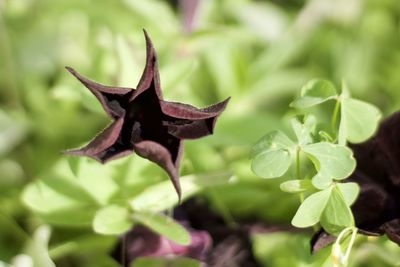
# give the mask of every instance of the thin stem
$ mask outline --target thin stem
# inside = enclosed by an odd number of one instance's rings
[[[301,175],[300,160],[300,147],[297,147],[296,150],[296,179],[299,180],[301,179]],[[300,198],[300,202],[303,203],[304,201],[304,194],[302,191],[299,196]]]
[[[347,249],[345,254],[344,257],[344,262],[346,262],[346,265],[352,248],[357,234],[358,230],[357,228],[353,228],[353,231],[350,242]]]
[[[336,132],[336,129],[335,129],[337,122],[337,120],[340,108],[340,104],[341,104],[339,99],[336,99],[336,103],[334,109],[331,122],[331,126],[333,131]]]
[[[333,266],[338,267],[341,263],[344,267],[348,265],[348,259],[355,240],[358,230],[357,228],[352,226],[353,227],[348,227],[343,230],[342,231],[339,235],[334,244],[332,249],[333,265]],[[344,255],[342,253],[340,244],[346,237],[347,239],[347,235],[350,231],[352,233],[350,241],[348,246]]]

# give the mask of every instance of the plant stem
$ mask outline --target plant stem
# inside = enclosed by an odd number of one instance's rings
[[[348,259],[355,240],[358,230],[356,227],[352,226],[344,229],[342,231],[339,235],[334,244],[332,248],[333,266],[335,267],[339,267],[340,265],[347,266],[348,264]],[[347,238],[349,232],[350,234],[351,232],[351,238],[348,246],[347,247],[345,254],[342,253],[340,243]]]
[[[331,122],[331,126],[333,131],[336,132],[336,129],[335,129],[337,122],[337,118],[339,113],[340,107],[340,99],[336,99],[336,103],[334,109]]]
[[[301,180],[301,176],[300,159],[300,147],[297,147],[296,150],[296,178],[297,180]],[[300,202],[303,203],[304,201],[304,194],[302,191],[299,196],[300,198]]]

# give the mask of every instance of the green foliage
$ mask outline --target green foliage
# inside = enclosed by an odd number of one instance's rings
[[[148,227],[157,233],[179,244],[184,245],[189,245],[191,241],[190,235],[183,226],[176,222],[171,218],[160,214],[144,212],[135,212],[132,216],[133,220]]]
[[[299,205],[298,195],[279,192],[279,186],[288,191],[309,197],[319,191],[309,182],[318,172],[305,153],[293,147],[289,150],[290,160],[282,179],[258,179],[249,169],[248,150],[262,135],[278,129],[302,147],[308,144],[326,142],[342,145],[361,142],[375,131],[380,114],[367,103],[377,105],[385,115],[398,109],[400,101],[400,60],[398,30],[399,4],[395,1],[386,0],[380,1],[327,1],[327,5],[319,5],[317,1],[254,1],[205,1],[197,14],[194,32],[183,32],[181,9],[173,4],[179,1],[148,0],[144,1],[126,0],[119,1],[41,0],[19,1],[0,1],[0,261],[14,265],[13,258],[23,252],[24,245],[38,226],[48,223],[53,227],[48,253],[57,266],[118,266],[108,255],[117,237],[93,233],[92,224],[97,213],[111,205],[152,212],[164,211],[175,205],[177,200],[161,171],[134,156],[105,166],[76,158],[66,158],[59,151],[79,145],[109,123],[96,100],[64,71],[64,65],[73,66],[87,76],[105,84],[129,86],[140,78],[145,52],[141,29],[147,29],[158,51],[162,86],[166,98],[189,103],[201,107],[220,100],[227,95],[233,96],[230,104],[216,126],[214,135],[198,144],[187,142],[181,170],[185,198],[199,193],[213,202],[220,202],[236,221],[243,217],[256,218],[268,224],[289,224]],[[253,242],[257,257],[264,266],[313,266],[323,266],[323,259],[329,263],[330,248],[321,255],[310,256],[309,249],[310,236],[279,232],[256,236]],[[350,266],[397,266],[400,254],[399,249],[385,238],[370,240],[358,237],[350,259]],[[348,206],[353,203],[359,190],[357,185],[334,180]],[[285,168],[267,170],[259,161],[260,176],[280,175]],[[345,90],[331,89],[343,79],[347,82],[353,96],[345,94]],[[228,175],[210,175],[231,172],[237,183],[229,183]],[[309,128],[304,120],[314,115],[315,125]],[[297,119],[292,124],[294,135],[286,127],[295,115]],[[297,110],[286,108],[297,94],[301,96],[292,103]],[[299,154],[299,177],[297,177],[297,150]],[[336,120],[332,119],[337,102]],[[260,158],[267,153],[262,147]]]
[[[298,108],[302,109],[311,107],[322,103],[329,100],[333,99],[337,96],[337,92],[333,84],[329,81],[314,79],[316,80],[312,80],[302,87],[300,97],[294,101],[290,105],[291,107]]]
[[[122,234],[128,231],[132,226],[133,222],[129,218],[129,210],[123,207],[116,205],[109,205],[102,209],[97,212],[93,220],[93,227],[94,231],[101,234],[118,235]]]
[[[312,226],[320,221],[320,217],[325,209],[330,197],[332,189],[331,188],[327,188],[323,190],[315,193],[306,198],[304,202],[302,202],[294,217],[293,216],[292,224],[297,227],[303,228]]]
[[[341,102],[341,111],[342,115],[340,124],[341,124],[340,130],[344,132],[343,134],[347,140],[353,143],[360,143],[368,139],[372,135],[374,134],[378,126],[378,123],[381,117],[380,111],[374,106],[370,104],[356,99],[348,98],[344,98]]]
[[[321,224],[325,230],[329,233],[334,234],[338,234],[342,230],[347,227],[354,226],[354,219],[351,211],[348,205],[345,200],[343,195],[340,189],[336,186],[332,188],[330,196],[323,213],[321,220]],[[353,195],[358,196],[354,192]]]
[[[252,151],[252,155],[253,159],[252,166],[253,171],[259,176],[265,178],[272,178],[281,176],[286,173],[291,163],[291,151],[294,144],[286,135],[280,132],[271,132],[265,136],[253,147]]]
[[[314,134],[317,122],[316,115],[309,111],[304,110],[304,121],[302,122],[295,118],[291,120],[291,125],[297,139],[297,143],[289,139],[284,133],[277,131],[269,133],[254,146],[252,152],[252,169],[256,175],[266,178],[274,178],[286,174],[292,162],[295,162],[295,180],[289,180],[280,184],[281,190],[290,193],[300,193],[301,204],[292,220],[292,225],[301,228],[313,226],[319,223],[326,232],[336,235],[355,225],[354,219],[350,207],[355,202],[360,190],[356,183],[341,183],[341,181],[350,176],[355,169],[356,163],[351,149],[345,146],[347,140],[354,142],[360,142],[366,140],[375,132],[380,116],[380,111],[372,105],[349,97],[348,88],[344,87],[342,92],[339,96],[332,83],[324,80],[312,80],[302,88],[300,98],[291,103],[292,107],[308,110],[329,100],[336,99],[336,104],[332,114],[331,125],[332,129],[320,129],[319,136]],[[313,168],[304,165],[300,157],[301,153],[305,155],[313,164]],[[339,111],[339,107],[341,107],[339,127],[336,122]],[[333,134],[333,138],[326,132],[330,130]],[[302,170],[306,170],[306,174],[301,175]],[[303,201],[305,193],[309,195]],[[364,123],[369,125],[364,127]]]
[[[346,178],[354,171],[356,164],[355,160],[350,149],[346,147],[330,143],[324,142],[305,145],[302,150],[308,155],[313,162],[318,173],[313,177],[313,183],[316,187],[321,189],[325,188],[331,184],[332,180],[341,180]]]
[[[192,259],[186,258],[171,259],[159,258],[160,259],[154,258],[140,258],[134,262],[131,266],[132,267],[165,267],[169,266],[180,267],[200,267],[201,263]]]

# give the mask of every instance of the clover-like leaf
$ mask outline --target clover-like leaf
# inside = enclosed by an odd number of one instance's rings
[[[290,193],[298,193],[303,192],[314,189],[314,186],[313,186],[311,181],[307,179],[302,179],[304,180],[291,180],[281,183],[280,188],[282,191]]]
[[[93,227],[94,231],[101,234],[110,235],[118,235],[123,233],[129,230],[132,226],[133,222],[129,218],[129,211],[127,208],[117,205],[110,205],[103,208],[97,212],[94,218],[93,223]]]
[[[313,162],[318,172],[313,179],[313,183],[316,187],[321,189],[325,188],[331,184],[332,179],[337,180],[341,180],[349,176],[355,169],[356,163],[351,150],[344,146],[329,143],[325,142],[320,142],[303,146],[302,149],[309,157]]]
[[[327,204],[331,194],[331,187],[315,193],[306,198],[304,202],[300,206],[292,220],[292,225],[300,228],[304,228],[309,227],[319,222],[321,216]]]
[[[190,235],[186,229],[180,224],[176,222],[171,218],[161,214],[145,212],[136,212],[132,215],[133,221],[137,222],[146,226],[155,232],[179,244],[184,245],[189,245],[191,241]]]
[[[331,234],[337,234],[346,227],[353,226],[354,224],[354,219],[351,210],[346,201],[339,187],[334,186],[330,195],[329,200],[323,213],[321,219],[321,225],[323,226],[324,230]]]
[[[292,107],[302,109],[311,107],[317,105],[334,98],[337,97],[337,92],[334,86],[331,82],[325,80],[316,79],[309,81],[306,85],[302,87],[301,92],[300,98],[294,101],[289,105]]]
[[[291,162],[291,151],[295,145],[293,141],[288,138],[285,134],[279,131],[275,131],[269,133],[259,140],[253,148],[252,147],[251,155],[253,159],[251,167],[254,173],[259,176],[263,178],[272,178],[279,177],[286,173],[290,166]]]
[[[365,102],[356,99],[350,98],[343,98],[341,102],[341,115],[340,130],[343,133],[338,133],[347,137],[345,138],[352,143],[360,143],[366,140],[374,134],[378,126],[379,121],[381,117],[381,112],[375,106]]]
[[[350,206],[354,203],[358,196],[360,192],[360,187],[357,183],[353,182],[348,182],[350,183],[338,183],[337,186],[340,190],[342,194],[347,205]]]
[[[295,118],[291,120],[291,124],[297,138],[298,142],[300,145],[304,145],[312,142],[312,135],[311,135],[315,128],[316,124],[316,120],[314,116],[310,115],[306,117],[305,116],[304,123],[302,123],[297,119]]]

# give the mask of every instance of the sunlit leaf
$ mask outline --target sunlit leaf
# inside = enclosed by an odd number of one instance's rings
[[[360,143],[366,140],[374,134],[378,126],[379,121],[381,117],[381,112],[374,106],[368,103],[358,100],[351,98],[344,98],[341,103],[341,124],[343,124],[344,129],[341,130],[346,132],[345,133],[347,140],[353,143]]]
[[[305,118],[304,123],[301,123],[300,121],[295,118],[291,120],[292,127],[296,135],[298,142],[300,145],[304,145],[312,142],[312,137],[311,135],[314,129],[316,124],[316,120],[314,116],[310,115]]]
[[[348,182],[350,183],[337,183],[336,187],[337,186],[342,194],[345,201],[348,206],[350,206],[354,203],[358,196],[360,192],[360,187],[357,183],[353,182]]]
[[[173,187],[169,181],[163,181],[163,182],[150,186],[149,186],[142,192],[129,201],[132,209],[140,211],[149,211],[158,212],[166,210],[173,207],[178,204],[178,199],[174,193],[172,195]],[[182,190],[182,201],[192,196],[207,187],[227,184],[231,179],[232,177],[230,173],[222,172],[220,173],[215,173],[199,175],[194,175],[184,176],[180,178]]]
[[[124,207],[116,205],[109,205],[102,209],[97,212],[94,218],[93,223],[93,227],[94,231],[101,234],[112,235],[116,235],[121,234],[129,230],[132,226],[132,220],[129,219],[129,210]]]
[[[321,142],[308,145],[302,147],[302,149],[310,158],[313,162],[315,166],[318,171],[317,175],[313,179],[313,185],[319,188],[328,186],[332,179],[336,180],[340,180],[345,178],[349,176],[355,169],[356,163],[351,150],[347,147],[333,144],[325,142]]]
[[[279,131],[275,131],[268,134],[261,139],[256,144],[252,149],[251,154],[253,159],[251,167],[254,173],[259,176],[265,178],[272,178],[282,176],[289,168],[291,164],[291,155],[290,150],[293,148],[294,144],[286,135]]]
[[[292,220],[292,224],[297,227],[302,228],[308,227],[313,225],[319,222],[321,216],[327,204],[330,197],[331,192],[331,188],[328,188],[321,191],[315,193],[306,198],[300,206]]]
[[[303,192],[309,190],[315,189],[310,180],[306,179],[302,180],[291,180],[284,182],[280,185],[280,189],[285,192],[292,193],[298,193]]]
[[[323,227],[328,233],[335,234],[339,233],[343,228],[355,225],[352,213],[348,205],[347,204],[345,199],[339,188],[335,186],[332,190],[329,200],[323,213],[321,219],[321,223]]]
[[[309,82],[304,86],[302,87],[301,92],[301,97],[291,103],[290,106],[301,109],[311,107],[322,103],[331,99],[333,99],[337,96],[337,92],[334,86],[331,82],[324,80],[320,80],[316,79]]]
[[[48,244],[50,237],[51,231],[49,226],[43,225],[36,229],[33,236],[32,240],[28,241],[24,249],[24,253],[32,258],[34,266],[49,267],[54,267],[56,266],[49,256],[47,246],[48,248]]]
[[[144,225],[163,236],[179,244],[184,245],[189,245],[191,241],[190,235],[186,229],[181,225],[175,221],[171,218],[161,214],[145,212],[140,212],[136,211],[132,216],[133,220],[136,222]]]

